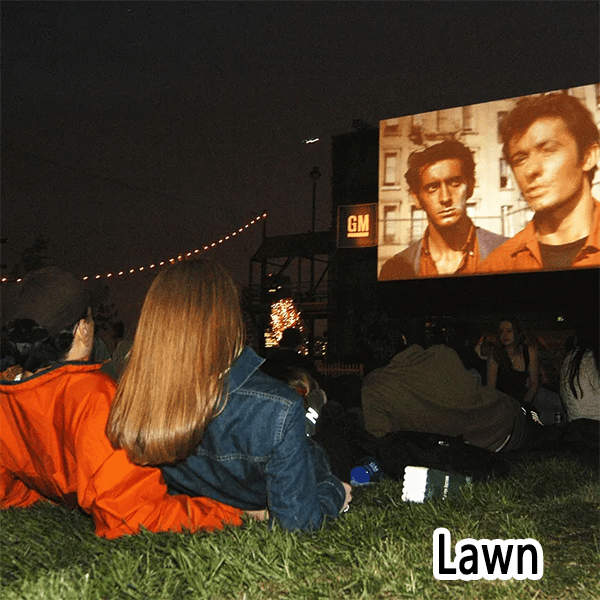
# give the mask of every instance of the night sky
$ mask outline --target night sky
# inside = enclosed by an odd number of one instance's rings
[[[599,2],[12,2],[1,3],[2,66],[2,236],[10,241],[2,247],[6,274],[18,260],[20,252],[42,234],[51,238],[50,254],[54,262],[91,276],[159,261],[202,246],[232,232],[266,209],[268,235],[309,231],[312,187],[309,171],[317,164],[323,173],[317,188],[317,230],[330,227],[330,136],[351,131],[354,118],[376,126],[381,119],[536,92],[598,82]],[[247,283],[249,260],[260,244],[262,224],[210,254],[230,267],[239,283]],[[315,136],[323,141],[308,145],[301,141]]]

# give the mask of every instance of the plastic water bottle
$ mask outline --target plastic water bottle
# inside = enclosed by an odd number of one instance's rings
[[[463,487],[472,483],[471,477],[441,471],[420,466],[406,466],[403,481],[403,489],[402,500],[408,502],[422,503],[427,500],[444,499],[450,495],[459,493]]]
[[[370,456],[361,460],[358,465],[351,470],[351,479],[350,484],[354,486],[366,485],[380,481],[387,477],[374,457]]]

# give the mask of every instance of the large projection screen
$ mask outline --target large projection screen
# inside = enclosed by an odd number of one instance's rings
[[[460,275],[479,275],[497,272],[528,272],[538,270],[530,266],[523,268],[510,266],[500,269],[497,264],[492,268],[486,267],[485,258],[497,247],[508,242],[525,229],[536,213],[531,207],[540,191],[528,192],[534,195],[527,201],[519,186],[519,180],[503,154],[499,123],[517,104],[519,97],[500,100],[387,119],[380,122],[379,137],[378,255],[377,270],[379,281],[437,278]],[[451,271],[459,262],[441,264],[439,272],[434,258],[436,241],[431,241],[435,233],[426,232],[434,216],[428,216],[418,198],[412,193],[406,178],[409,156],[448,141],[458,141],[469,150],[475,162],[474,185],[466,184],[464,212],[477,229],[471,231],[467,247],[472,250],[475,237],[482,256],[456,271]],[[420,181],[426,175],[429,190],[458,187],[462,181],[453,179],[456,174],[456,159],[442,159],[447,168],[444,172],[437,169],[441,162],[431,162],[412,170]],[[596,126],[600,126],[600,83],[562,90],[549,90],[543,94],[564,94],[574,97],[589,110]],[[538,148],[534,132],[520,138],[532,158],[545,152],[545,148]],[[597,169],[591,185],[591,195],[600,201],[600,169]],[[549,271],[573,268],[564,266],[564,259],[562,265],[542,268]],[[551,175],[537,175],[545,178],[539,186],[551,186],[546,181]],[[521,183],[534,175],[521,175]],[[464,251],[466,262],[467,246],[463,245],[459,250]],[[434,198],[430,210],[436,211]],[[429,160],[434,161],[435,154],[430,154]],[[460,176],[462,162],[458,160]],[[558,264],[545,261],[544,265]],[[443,225],[436,230],[443,232]],[[595,265],[584,264],[582,268]]]

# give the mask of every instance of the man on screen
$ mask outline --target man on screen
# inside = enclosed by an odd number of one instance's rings
[[[503,120],[500,126],[504,156],[510,165],[523,196],[535,215],[524,229],[492,253],[481,265],[481,272],[498,272],[554,270],[600,266],[600,205],[593,197],[591,191],[600,151],[598,128],[589,110],[577,98],[560,92],[523,98]]]
[[[467,214],[467,200],[472,196],[475,183],[475,165],[471,151],[459,141],[448,140],[419,151],[413,152],[408,158],[408,169],[405,175],[412,196],[417,206],[427,213],[428,226],[422,238],[385,262],[379,276],[379,280],[391,280],[448,275],[470,274],[478,271],[479,264],[491,251],[504,242],[506,238],[475,226]]]

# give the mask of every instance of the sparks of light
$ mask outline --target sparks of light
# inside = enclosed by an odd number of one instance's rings
[[[304,144],[311,144],[320,141],[320,138],[308,138],[301,141]]]

